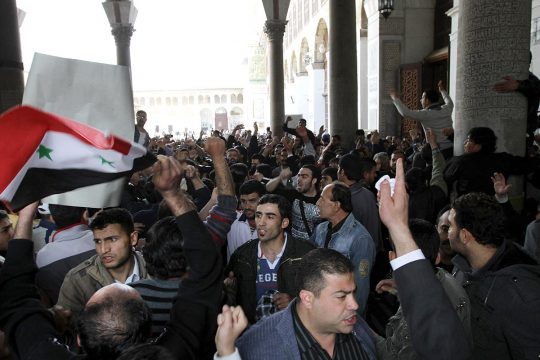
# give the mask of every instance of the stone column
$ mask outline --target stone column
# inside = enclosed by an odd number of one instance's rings
[[[130,51],[130,43],[131,37],[134,31],[133,25],[117,25],[112,28],[111,32],[115,39],[117,55],[117,64],[125,66],[131,68]]]
[[[270,121],[272,133],[279,136],[283,135],[282,126],[285,116],[284,87],[283,52],[283,37],[287,21],[283,20],[272,19],[265,22],[264,31],[266,33],[268,40],[269,59],[268,64],[270,88]]]
[[[493,84],[507,74],[519,79],[526,79],[528,75],[531,8],[531,0],[476,0],[474,1],[460,1],[459,6],[460,19],[458,33],[458,55],[459,59],[457,67],[454,153],[458,155],[463,153],[463,142],[469,129],[473,127],[484,126],[492,128],[498,137],[497,150],[504,151],[518,155],[524,155],[526,126],[526,98],[518,93],[499,94],[491,90]]]
[[[0,113],[16,105],[21,104],[24,90],[24,80],[23,65],[21,52],[19,28],[17,7],[15,0],[2,0],[0,3]]]
[[[348,147],[352,142],[355,136],[355,131],[358,127],[358,97],[357,74],[356,37],[356,8],[354,0],[329,0],[329,130],[331,134],[339,134],[342,138],[342,144]]]

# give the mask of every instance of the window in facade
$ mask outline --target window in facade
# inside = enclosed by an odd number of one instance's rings
[[[237,95],[237,103],[242,104],[243,104],[243,93],[242,95],[241,93]]]
[[[235,104],[237,102],[236,97],[236,95],[235,94],[231,94],[231,101],[229,101],[233,104]]]
[[[190,105],[194,104],[194,96],[189,96],[189,103]]]
[[[221,102],[222,104],[226,104],[227,102],[227,97],[224,93],[222,96],[221,94]]]
[[[173,97],[173,105],[176,106],[178,105],[178,97]]]
[[[170,97],[166,97],[165,102],[166,105],[169,106],[171,105],[171,99]]]
[[[219,95],[215,95],[214,98],[214,103],[216,104],[220,104],[220,99]]]
[[[162,98],[158,97],[156,99],[156,105],[159,106],[161,105],[161,99]]]
[[[188,98],[187,96],[183,96],[182,99],[182,105],[187,105],[188,103]]]
[[[145,105],[145,99],[146,98],[142,97],[140,99],[140,105],[143,106]]]
[[[155,99],[154,97],[150,97],[149,102],[150,106],[154,106],[155,104]]]
[[[199,95],[198,98],[198,104],[202,104],[204,101],[204,97],[201,95]]]

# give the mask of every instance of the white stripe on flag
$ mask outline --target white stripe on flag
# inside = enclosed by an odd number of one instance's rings
[[[115,173],[128,171],[132,169],[134,160],[146,154],[146,149],[142,146],[132,142],[130,150],[128,154],[124,155],[114,150],[105,150],[94,147],[68,134],[59,132],[49,131],[45,135],[41,142],[32,156],[20,170],[12,181],[1,194],[2,198],[12,199],[29,168],[59,169],[82,169],[108,173]],[[46,156],[40,157],[38,150],[41,145],[52,150],[49,154],[51,160]]]

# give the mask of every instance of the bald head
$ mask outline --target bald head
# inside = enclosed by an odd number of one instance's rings
[[[151,314],[150,310],[137,291],[127,285],[115,283],[102,288],[95,293],[87,303],[77,322],[80,344],[88,355],[88,359],[113,359],[118,357],[122,349],[132,345],[143,343],[150,336],[151,322]]]
[[[113,299],[120,302],[125,301],[129,299],[138,299],[141,301],[143,301],[140,295],[133,287],[123,284],[117,283],[113,283],[102,288],[95,292],[87,302],[86,307],[90,306],[90,305],[102,303],[108,299]]]

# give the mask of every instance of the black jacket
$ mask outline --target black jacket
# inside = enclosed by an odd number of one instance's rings
[[[520,247],[513,243],[505,242],[483,268],[473,272],[467,260],[459,255],[454,258],[454,263],[459,270],[455,275],[462,281],[471,301],[471,323],[474,346],[474,359],[537,359],[540,355],[540,268],[537,262],[533,259]]]
[[[229,305],[241,305],[250,323],[255,323],[256,297],[257,256],[259,239],[255,239],[248,242],[243,245],[236,250],[231,257],[225,271],[226,277],[231,270],[237,279],[237,289],[236,298],[228,299]],[[315,248],[315,246],[309,242],[288,236],[287,243],[279,265],[278,274],[278,292],[286,293],[293,297],[297,296],[298,290],[295,279],[297,266],[303,255]]]

